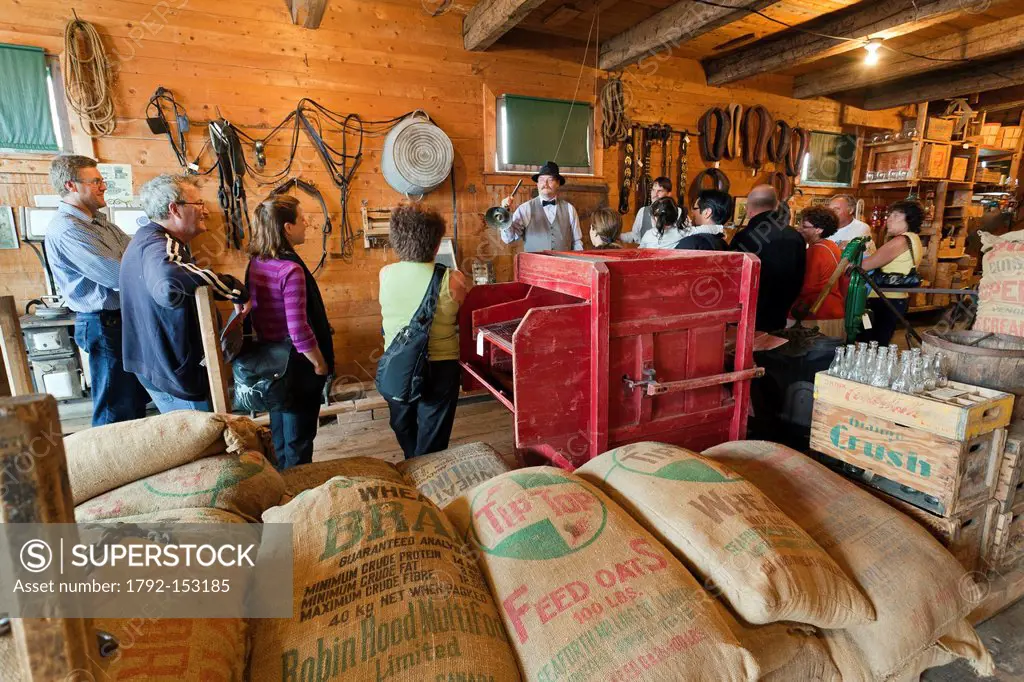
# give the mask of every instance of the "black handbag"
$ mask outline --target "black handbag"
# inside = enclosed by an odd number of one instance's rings
[[[375,380],[377,391],[387,400],[406,404],[419,400],[428,360],[429,331],[435,314],[441,284],[446,267],[435,262],[432,279],[420,304],[409,323],[396,334],[378,363]]]
[[[921,286],[922,281],[915,265],[907,274],[897,273],[885,273],[879,269],[872,272],[872,279],[876,286],[882,289],[909,288],[917,288]],[[908,241],[912,259],[913,259],[913,243],[907,235],[903,235]]]
[[[251,412],[264,412],[287,407],[291,396],[289,372],[293,356],[297,355],[290,340],[275,342],[261,343],[250,339],[231,365],[234,382],[233,409]]]

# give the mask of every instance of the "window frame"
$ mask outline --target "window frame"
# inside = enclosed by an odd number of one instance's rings
[[[854,133],[841,132],[822,130],[812,130],[809,135],[827,135],[839,138],[850,138],[854,148],[854,155],[850,168],[850,179],[848,183],[830,182],[825,182],[808,179],[808,172],[811,159],[811,152],[809,148],[804,158],[800,163],[800,186],[810,187],[852,189],[857,187],[857,172],[859,164],[861,151],[860,136]]]
[[[597,110],[593,103],[582,100],[569,100],[547,97],[539,97],[531,95],[521,95],[517,93],[507,92],[496,96],[494,113],[495,137],[493,164],[495,173],[513,175],[532,174],[548,159],[542,160],[535,165],[529,164],[507,164],[502,161],[505,113],[505,97],[508,95],[560,102],[587,107],[590,113],[587,120],[587,150],[590,161],[589,166],[560,167],[561,174],[565,176],[584,177],[596,177],[598,164],[597,158],[596,131]]]
[[[50,111],[58,148],[58,151],[46,150],[25,150],[0,147],[0,157],[9,158],[34,158],[51,159],[59,155],[73,152],[72,134],[69,111],[67,105],[64,84],[59,56],[44,51],[44,59],[47,70],[47,90],[49,95]]]

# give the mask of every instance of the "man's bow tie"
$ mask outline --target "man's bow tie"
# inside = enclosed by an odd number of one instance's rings
[[[557,204],[557,200],[542,200],[542,206],[550,206],[548,205],[554,206]]]

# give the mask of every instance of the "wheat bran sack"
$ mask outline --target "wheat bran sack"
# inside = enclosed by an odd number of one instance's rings
[[[277,504],[284,493],[284,482],[280,475],[262,455],[256,452],[245,452],[238,454],[224,454],[204,458],[120,487],[98,496],[74,508],[77,522],[90,521],[143,514],[165,510],[204,507],[219,509],[235,514],[250,521],[258,521],[266,509]]]
[[[765,441],[736,441],[709,448],[703,454],[731,468],[762,490],[792,519],[798,522],[867,595],[876,611],[876,622],[826,633],[829,638],[839,632],[858,652],[867,679],[887,680],[964,618],[980,595],[957,562],[922,526],[796,450]],[[848,673],[836,660],[846,679]]]
[[[713,680],[723,682],[757,679],[758,669],[751,654],[740,646],[728,628],[724,611],[665,548],[600,491],[574,475],[552,467],[537,467],[504,473],[464,494],[449,504],[445,511],[474,547],[490,583],[527,680]]]
[[[873,621],[874,609],[864,596],[814,540],[753,485],[720,464],[677,446],[647,442],[619,447],[587,462],[575,473],[600,488],[682,560],[709,589],[713,588],[742,619],[754,625],[789,620],[832,629]]]
[[[302,491],[314,488],[337,476],[383,479],[397,483],[408,484],[407,480],[400,474],[393,464],[377,458],[369,457],[351,457],[304,464],[284,469],[281,473],[287,494],[293,497]]]
[[[508,471],[509,467],[495,450],[485,443],[470,443],[431,454],[420,456],[400,462],[396,467],[418,490],[442,509],[455,497],[483,482]]]
[[[64,438],[73,501],[77,505],[96,496],[127,484],[212,454],[242,450],[263,451],[258,437],[259,427],[249,419],[194,411],[176,411],[142,419],[105,425],[84,430]]]
[[[180,508],[168,509],[136,515],[103,519],[103,523],[127,523],[134,524],[167,523],[200,524],[219,523],[229,523],[242,524],[247,523],[246,519],[236,514],[216,508],[196,507],[194,508]]]
[[[135,618],[131,619],[94,619],[95,628],[111,633],[120,642],[117,651],[105,661],[105,674],[97,682],[129,681],[136,682],[239,682],[243,680],[247,651],[248,628],[244,619],[233,618],[203,619],[158,619]]]
[[[434,505],[410,486],[379,480],[340,477],[300,494],[289,503],[266,511],[264,523],[292,523],[294,560],[294,618],[254,620],[250,677],[255,681],[388,680],[392,682],[476,680],[518,681],[518,670],[495,604],[474,560],[462,556],[454,527]]]

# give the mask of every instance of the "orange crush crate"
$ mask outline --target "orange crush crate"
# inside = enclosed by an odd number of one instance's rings
[[[525,462],[549,462],[571,470],[611,448],[631,442],[654,440],[697,449],[745,436],[751,379],[764,372],[753,366],[754,317],[760,266],[758,258],[743,253],[652,250],[522,253],[517,256],[515,282],[473,287],[460,309],[459,336],[464,389],[485,388],[514,413],[516,454]],[[731,365],[726,350],[734,331],[735,341]]]

